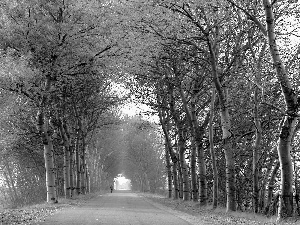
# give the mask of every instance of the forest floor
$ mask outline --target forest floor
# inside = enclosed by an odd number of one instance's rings
[[[230,225],[249,225],[270,225],[274,224],[279,225],[293,225],[300,224],[300,217],[296,217],[285,221],[278,222],[276,216],[271,217],[267,217],[262,215],[256,215],[252,213],[236,212],[230,213],[226,213],[225,208],[212,209],[212,206],[204,207],[200,207],[199,204],[191,201],[175,200],[167,198],[162,195],[157,195],[148,193],[144,193],[139,195],[141,195],[154,202],[159,204],[156,206],[162,205],[174,210],[178,211],[183,212],[186,219],[193,220],[197,224],[207,224]]]

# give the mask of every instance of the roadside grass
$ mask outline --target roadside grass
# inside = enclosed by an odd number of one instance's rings
[[[19,208],[9,209],[2,209],[0,212],[0,225],[14,225],[16,224],[21,225],[33,225],[41,222],[45,220],[45,218],[51,215],[57,211],[67,207],[71,207],[78,206],[93,198],[94,198],[104,193],[105,192],[96,192],[85,195],[74,196],[72,199],[59,198],[57,203],[54,204],[45,202],[38,204],[24,206]]]
[[[211,205],[209,205],[206,207],[200,207],[199,203],[191,201],[176,200],[170,199],[163,195],[154,194],[148,193],[138,193],[141,195],[155,202],[166,206],[172,209],[180,211],[191,215],[199,218],[199,221],[202,221],[202,224],[212,224],[227,225],[238,224],[268,225],[274,224],[279,225],[293,225],[300,224],[300,217],[294,217],[284,221],[278,221],[276,216],[271,217],[267,217],[263,215],[237,211],[235,212],[226,213],[226,209],[223,207],[218,207],[217,209],[213,209]]]

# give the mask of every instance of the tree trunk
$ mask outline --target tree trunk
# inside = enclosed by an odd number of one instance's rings
[[[259,203],[259,190],[258,179],[259,169],[257,164],[258,164],[259,151],[262,135],[262,131],[261,124],[259,120],[258,111],[258,93],[259,89],[257,88],[255,89],[254,98],[255,105],[254,108],[254,121],[256,128],[256,136],[254,145],[253,150],[253,154],[252,171],[253,193],[253,197],[252,201],[254,213],[258,213]]]
[[[198,202],[198,195],[199,197],[197,181],[196,164],[196,144],[194,138],[195,137],[191,137],[191,154],[190,158],[191,174],[191,183],[192,199],[194,202]]]
[[[65,146],[64,149],[64,166],[63,170],[64,174],[64,188],[65,198],[70,198],[70,171],[69,164],[70,166],[69,160],[70,156],[69,152],[69,148]]]
[[[6,159],[8,158],[4,159],[5,165],[7,171],[8,177],[6,175],[6,180],[11,193],[11,196],[13,200],[14,201],[17,201],[18,199],[17,189],[15,185],[15,181],[13,177],[13,173],[12,170],[9,165],[8,159]],[[17,202],[15,202],[13,202],[15,203]],[[5,174],[5,171],[4,172]]]
[[[235,186],[235,164],[233,150],[234,143],[232,130],[231,129],[230,115],[229,114],[227,99],[224,88],[221,84],[218,76],[217,67],[217,59],[215,54],[215,50],[213,46],[212,40],[208,37],[207,38],[210,55],[211,64],[214,84],[219,96],[220,108],[220,112],[222,132],[223,146],[225,154],[226,166],[226,187],[227,201],[226,208],[227,212],[232,211],[236,211]]]
[[[62,120],[60,124],[60,132],[64,142],[64,163],[63,167],[64,181],[64,190],[65,198],[69,199],[71,195],[70,192],[70,145],[69,138],[67,132],[66,126],[63,125],[65,125]]]
[[[173,178],[174,194],[174,198],[173,196],[174,200],[180,199],[179,198],[179,189],[178,178],[177,169],[178,165],[177,167],[178,162],[174,163],[173,162],[172,170],[173,174]]]
[[[163,132],[165,137],[165,141],[168,153],[171,159],[173,164],[172,169],[173,177],[174,195],[174,199],[178,199],[179,190],[178,189],[178,181],[177,168],[177,164],[178,160],[176,154],[173,149],[169,134],[169,118],[166,114],[164,110],[162,108],[158,110],[159,114],[159,117]],[[157,98],[158,104],[163,105],[163,102],[161,102],[161,99],[159,94],[157,94]]]
[[[16,203],[17,198],[16,197],[17,195],[13,192],[10,178],[8,176],[5,170],[3,172],[4,178],[6,182],[6,186],[7,184],[9,195],[8,193],[11,202],[14,206]]]
[[[179,154],[180,164],[182,176],[182,190],[183,194],[182,197],[184,201],[186,201],[190,200],[190,191],[189,178],[187,165],[185,159],[185,143],[182,132],[179,128],[179,138],[178,142]]]
[[[265,172],[263,180],[261,184],[261,189],[259,199],[259,211],[260,213],[264,212],[265,207],[266,203],[266,197],[267,185],[269,180],[269,176],[271,172],[274,161],[273,157],[272,159],[271,157],[269,162],[268,162],[266,174]]]
[[[86,165],[86,193],[90,193],[91,192],[90,187],[90,173],[88,168]]]
[[[212,94],[210,110],[209,130],[209,135],[210,151],[212,163],[213,175],[213,208],[217,208],[218,204],[218,171],[215,154],[214,148],[214,144],[213,140],[214,136],[213,126],[214,112],[214,104],[216,95],[215,90],[213,87]]]
[[[70,145],[69,151],[70,155],[69,162],[69,168],[70,184],[70,197],[72,198],[74,195],[74,179],[73,175],[74,171],[73,158],[73,145]]]
[[[78,196],[81,192],[80,193],[81,188],[80,190],[81,184],[81,173],[80,168],[81,170],[80,156],[80,152],[79,154],[80,149],[79,144],[79,140],[80,136],[79,135],[79,131],[77,131],[76,146],[75,152],[76,168],[76,193]]]
[[[236,201],[235,196],[236,192],[235,183],[235,165],[233,153],[232,148],[232,142],[231,138],[230,138],[226,137],[228,138],[223,139],[223,144],[225,152],[226,168],[226,186],[227,200],[226,209],[227,207],[227,212],[230,211],[236,211]]]
[[[191,114],[193,126],[195,130],[195,138],[196,152],[198,153],[197,160],[199,176],[199,191],[197,191],[197,195],[199,192],[199,198],[201,207],[202,206],[206,206],[207,204],[207,187],[206,168],[206,164],[204,154],[203,142],[203,138],[204,134],[209,122],[209,116],[210,118],[209,112],[206,116],[201,126],[199,126],[197,119],[196,111],[196,107],[194,101],[192,101],[191,106]]]
[[[38,127],[41,134],[44,147],[44,157],[45,161],[46,177],[47,198],[47,202],[56,203],[57,201],[56,188],[55,177],[56,173],[55,175],[56,170],[54,164],[53,150],[53,146],[51,138],[48,134],[48,121],[42,111],[39,111],[37,116],[38,120]]]
[[[272,171],[268,185],[267,197],[267,201],[265,209],[265,213],[268,214],[270,209],[271,204],[273,196],[274,185],[276,176],[279,168],[280,166],[280,162],[278,161],[275,165]]]
[[[47,107],[48,94],[51,89],[52,85],[51,77],[47,74],[44,87],[44,92],[42,96],[40,104],[40,108],[37,113],[37,128],[39,133],[41,137],[44,148],[44,155],[46,175],[47,202],[56,203],[57,203],[56,182],[56,169],[54,165],[53,146],[52,140],[50,136],[49,135],[49,121],[44,112],[46,105]]]
[[[191,108],[194,107],[194,108],[190,110],[182,87],[180,88],[180,92],[181,98],[183,103],[191,134],[191,153],[190,157],[191,173],[191,177],[192,197],[193,201],[197,202],[198,200],[198,190],[197,183],[196,162],[196,143],[195,139],[197,138],[195,130],[197,125],[198,125],[196,119],[196,114],[194,117],[195,121],[193,121],[193,117],[191,112],[192,110],[195,114],[195,105],[191,103]],[[200,181],[200,186],[202,183],[206,186],[206,179],[203,180],[203,177],[207,178],[206,177],[205,170],[205,163],[201,164],[201,161],[199,165],[200,174]],[[202,154],[200,157],[198,154],[198,159],[201,158]],[[206,199],[206,196],[203,197]],[[202,176],[201,175],[203,175],[204,172],[204,176]]]
[[[165,152],[166,166],[168,182],[168,198],[172,198],[172,173],[171,169],[170,156],[168,150],[168,144],[166,138],[165,139]]]
[[[278,152],[280,164],[281,174],[281,193],[278,214],[279,219],[287,217],[291,217],[293,214],[293,171],[291,155],[290,153],[291,149],[291,141],[295,128],[297,118],[297,114],[299,107],[299,102],[295,91],[292,87],[287,72],[283,63],[281,59],[279,50],[276,41],[274,23],[275,21],[273,11],[273,6],[269,0],[263,0],[263,4],[265,9],[266,22],[267,26],[267,33],[270,53],[271,53],[274,65],[276,70],[277,78],[281,86],[282,92],[284,96],[285,100],[286,108],[286,116],[284,116],[284,120],[279,137],[278,148]]]
[[[82,194],[86,194],[85,178],[87,177],[85,175],[86,171],[86,161],[85,156],[86,152],[85,150],[86,146],[85,142],[85,138],[82,134],[82,147],[81,164],[81,192]]]

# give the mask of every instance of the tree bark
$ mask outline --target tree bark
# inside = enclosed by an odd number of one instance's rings
[[[165,139],[165,151],[166,167],[167,172],[168,186],[168,198],[172,198],[172,175],[171,166],[172,168],[170,161],[170,157],[168,149],[168,144],[166,138]]]
[[[52,86],[51,76],[47,75],[45,81],[44,90],[39,107],[39,109],[37,113],[37,129],[41,137],[44,148],[44,155],[46,175],[47,202],[56,203],[57,203],[56,182],[56,170],[54,162],[53,149],[53,145],[51,137],[49,135],[49,121],[44,111],[48,103],[48,96]]]
[[[80,190],[81,184],[81,170],[80,172],[81,166],[80,159],[80,155],[79,150],[80,152],[79,141],[80,138],[79,129],[77,129],[76,145],[75,149],[75,153],[76,169],[76,193],[77,195],[81,194],[81,188]]]
[[[69,150],[70,155],[69,162],[69,168],[70,184],[70,197],[72,198],[74,195],[74,178],[73,174],[74,172],[73,157],[73,145],[70,145]]]
[[[48,133],[48,121],[46,117],[43,112],[44,111],[39,111],[37,116],[38,122],[38,126],[42,139],[42,140],[44,147],[44,157],[45,161],[46,177],[47,198],[47,202],[56,203],[57,201],[56,189],[55,176],[56,170],[54,164],[53,150],[53,146],[51,138]]]
[[[60,131],[62,138],[63,136],[64,148],[64,163],[63,167],[64,179],[64,190],[65,198],[69,199],[71,195],[70,190],[70,143],[69,138],[67,132],[67,128],[63,121],[60,121]]]
[[[214,148],[214,144],[213,140],[214,136],[213,126],[214,112],[214,107],[215,99],[216,95],[215,90],[213,87],[212,94],[210,110],[209,130],[209,135],[210,151],[212,163],[213,175],[213,208],[217,208],[218,204],[218,171],[215,154]]]
[[[168,116],[163,108],[163,107],[166,103],[161,101],[160,93],[157,93],[157,100],[158,104],[162,107],[158,110],[159,113],[159,117],[163,132],[165,137],[165,141],[168,152],[173,164],[172,167],[173,178],[174,194],[174,199],[178,199],[179,198],[178,193],[179,195],[178,185],[177,164],[178,160],[176,154],[173,149],[172,146],[171,140],[169,134],[169,116]]]
[[[86,167],[86,193],[90,193],[91,192],[90,185],[90,173],[88,167]]]
[[[277,78],[280,84],[285,101],[286,110],[286,114],[288,114],[284,116],[284,121],[280,132],[278,146],[278,154],[280,163],[281,175],[281,193],[278,214],[279,219],[287,217],[291,217],[293,214],[293,171],[291,155],[290,153],[291,149],[291,141],[295,128],[299,106],[300,101],[297,97],[296,93],[291,84],[286,70],[284,65],[281,59],[279,49],[277,45],[274,26],[275,20],[273,12],[273,6],[269,0],[263,0],[263,5],[264,5],[267,28],[267,33],[269,48],[273,61],[276,70]]]
[[[265,207],[266,203],[266,197],[267,185],[269,181],[269,177],[272,170],[273,164],[275,160],[276,159],[270,158],[269,163],[268,161],[267,169],[264,175],[264,177],[261,183],[260,193],[259,198],[259,213],[264,212]]]
[[[86,184],[85,180],[86,176],[85,177],[86,169],[86,156],[85,158],[86,151],[86,147],[85,138],[83,134],[82,137],[82,146],[81,163],[81,192],[82,194],[86,194],[86,188],[85,184]]]
[[[179,141],[178,139],[179,157],[180,161],[182,176],[183,195],[183,197],[182,195],[184,201],[186,201],[190,200],[190,191],[189,178],[187,165],[185,159],[185,152],[186,148],[185,147],[185,143],[184,138],[182,132],[183,132],[180,128],[179,130]]]
[[[182,87],[180,87],[180,95],[182,100],[186,115],[191,134],[191,153],[190,157],[191,173],[191,183],[192,189],[191,187],[193,201],[197,202],[198,200],[198,189],[197,184],[196,163],[196,140],[195,142],[196,137],[195,126],[198,123],[195,121],[193,121],[192,115],[190,110]],[[200,185],[203,189],[203,185],[206,186],[206,181],[207,180],[202,178],[205,177],[206,179],[205,169],[205,163],[201,164],[200,165],[201,161],[199,164],[200,176],[202,179],[199,179],[203,182],[200,182]],[[202,196],[202,200],[207,198],[205,197],[207,196]],[[204,155],[203,154],[197,157],[202,158],[200,157]],[[201,201],[202,203],[207,201],[203,200],[205,201]],[[205,195],[205,191],[203,194]]]
[[[221,122],[222,132],[223,146],[225,154],[226,166],[226,191],[227,199],[226,208],[227,212],[232,211],[236,211],[235,186],[235,164],[233,150],[234,143],[232,130],[231,129],[231,125],[229,112],[227,102],[227,96],[225,95],[225,91],[221,84],[219,80],[217,69],[217,60],[213,46],[212,42],[209,37],[207,37],[211,63],[214,84],[219,96],[219,100],[221,108],[220,111]]]
[[[255,105],[254,108],[254,121],[256,128],[256,136],[254,145],[253,150],[253,154],[252,171],[253,193],[253,197],[252,201],[254,213],[258,213],[259,205],[259,187],[258,182],[259,182],[258,178],[259,170],[259,166],[256,164],[258,163],[259,151],[262,135],[262,131],[261,124],[259,119],[258,110],[258,93],[259,89],[257,88],[255,89],[254,98]]]
[[[194,202],[198,202],[199,196],[197,181],[196,164],[196,155],[197,151],[196,147],[195,138],[193,137],[191,137],[191,148],[190,163],[191,169],[190,167],[191,173],[191,187],[192,199]]]
[[[280,162],[278,161],[275,165],[272,171],[268,185],[267,196],[267,201],[265,209],[265,214],[268,214],[270,209],[271,204],[273,196],[274,185],[276,176],[279,168],[280,166]]]
[[[8,195],[10,199],[11,203],[15,204],[16,202],[16,198],[14,192],[13,192],[10,179],[7,174],[5,170],[3,172],[4,178],[6,182],[6,186],[7,184],[9,194]]]
[[[174,163],[173,162],[172,170],[173,174],[173,178],[174,192],[174,197],[173,195],[174,200],[180,199],[179,198],[179,189],[178,178],[177,169],[178,165],[177,167],[178,162]]]
[[[197,158],[198,170],[199,174],[199,191],[197,191],[197,194],[199,194],[199,199],[201,207],[202,206],[206,206],[208,197],[207,196],[207,187],[206,168],[206,164],[204,154],[203,142],[203,138],[204,134],[209,122],[210,115],[208,112],[201,126],[199,126],[196,113],[196,108],[194,100],[191,103],[191,116],[195,134],[195,138],[196,151],[198,155]]]
[[[8,185],[11,195],[12,200],[13,198],[14,203],[16,203],[15,201],[19,200],[18,199],[18,196],[17,189],[15,185],[15,181],[13,177],[13,173],[8,161],[6,160],[8,159],[4,159],[4,163],[7,171],[8,177],[7,176],[5,172],[4,170],[4,172],[5,178],[6,176],[6,181]]]

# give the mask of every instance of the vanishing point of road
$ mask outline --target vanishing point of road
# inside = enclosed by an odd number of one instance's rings
[[[41,225],[110,225],[190,225],[190,223],[172,213],[168,210],[164,210],[161,208],[135,193],[118,191],[100,196],[91,200],[80,206],[72,208],[65,208],[57,212],[50,217],[46,218],[45,222],[41,223]]]

